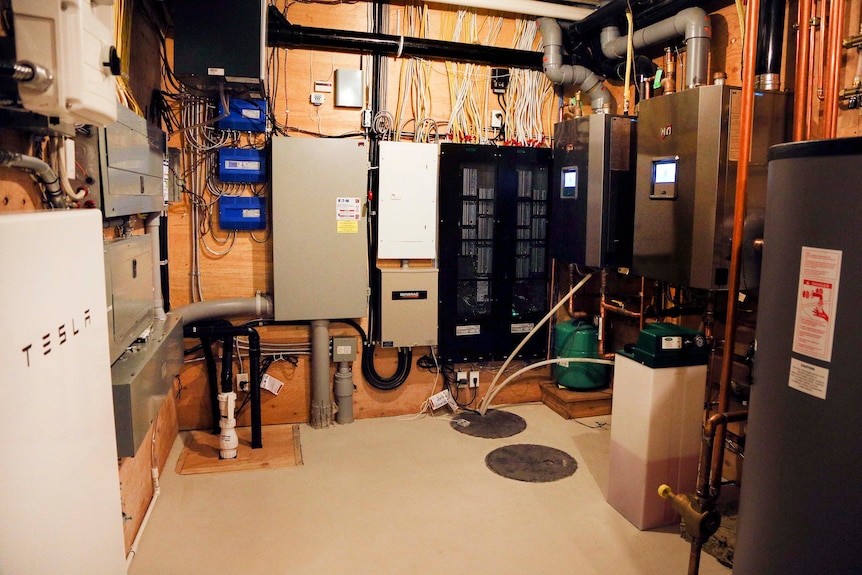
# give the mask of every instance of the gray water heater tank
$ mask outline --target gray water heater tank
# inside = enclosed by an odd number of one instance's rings
[[[862,211],[860,207],[859,183],[862,179],[862,138],[784,144],[772,147],[769,154],[766,215],[755,365],[747,433],[745,472],[742,483],[733,575],[794,575],[862,573],[862,557],[857,548],[859,519],[862,514],[862,433],[857,429],[862,402],[862,355],[859,344],[859,327],[862,323]]]

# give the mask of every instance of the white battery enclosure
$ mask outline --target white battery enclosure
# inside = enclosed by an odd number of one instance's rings
[[[378,257],[382,259],[436,259],[437,188],[439,157],[439,146],[435,144],[383,141],[380,146]]]

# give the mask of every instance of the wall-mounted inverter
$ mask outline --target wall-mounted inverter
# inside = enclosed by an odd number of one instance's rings
[[[599,114],[592,114],[556,123],[554,134],[554,162],[550,198],[549,246],[552,257],[560,262],[599,267],[629,267],[631,263],[634,216],[634,188],[635,179],[634,150],[637,120],[633,117]]]
[[[729,273],[741,121],[741,89],[714,84],[642,101],[639,108],[637,146],[637,169],[632,272],[641,276],[682,286],[712,290],[727,288]],[[741,289],[758,287],[760,254],[752,248],[753,240],[762,237],[765,201],[767,151],[769,146],[786,141],[787,94],[772,92],[755,94],[753,136],[749,174],[743,262],[741,273]]]

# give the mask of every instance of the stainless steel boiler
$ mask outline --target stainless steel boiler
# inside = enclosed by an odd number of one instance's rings
[[[636,190],[632,271],[638,275],[682,286],[713,290],[726,288],[729,272],[741,120],[741,89],[713,84],[641,101],[639,105]],[[745,228],[746,244],[741,281],[742,289],[757,287],[759,280],[759,254],[749,247],[754,239],[761,237],[766,185],[766,156],[769,146],[786,141],[787,95],[781,93],[766,92],[755,94],[754,125]]]

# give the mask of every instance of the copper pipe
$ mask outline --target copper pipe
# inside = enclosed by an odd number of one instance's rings
[[[798,8],[796,65],[795,70],[795,86],[793,124],[792,137],[794,142],[806,139],[806,112],[808,105],[809,74],[811,17],[811,0],[800,0]]]
[[[625,307],[608,303],[602,302],[601,305],[603,310],[627,317],[634,318],[640,318],[641,314],[637,312],[626,309]]]
[[[829,16],[828,53],[824,84],[825,88],[825,106],[823,118],[823,138],[830,139],[837,137],[838,101],[842,53],[842,45],[846,4],[845,0],[833,0],[830,6]]]
[[[748,420],[748,409],[730,412],[720,412],[713,415],[704,424],[696,495],[705,500],[714,500],[718,494],[713,492],[713,484],[720,484],[721,474],[721,464],[723,464],[724,432],[727,423]],[[715,466],[715,461],[710,461],[710,453],[714,453],[720,448],[722,456],[719,466]],[[717,439],[718,434],[722,435],[720,445]]]
[[[819,43],[815,38],[815,43],[817,47],[816,58],[814,64],[814,72],[816,76],[816,90],[817,98],[822,101],[824,98],[824,85],[823,87],[824,78],[823,69],[825,65],[825,55],[826,39],[828,27],[826,20],[826,6],[827,0],[820,0],[820,10],[819,21],[815,35],[819,37]]]
[[[641,280],[639,311],[639,315],[640,319],[639,324],[639,330],[643,330],[645,326],[645,290],[646,280],[642,275]]]
[[[550,266],[550,297],[548,301],[549,303],[549,307],[553,307],[553,303],[556,299],[556,260],[552,258]],[[549,327],[547,336],[546,359],[551,359],[552,355],[552,339],[554,330],[554,326],[556,318],[554,317],[549,319]]]

